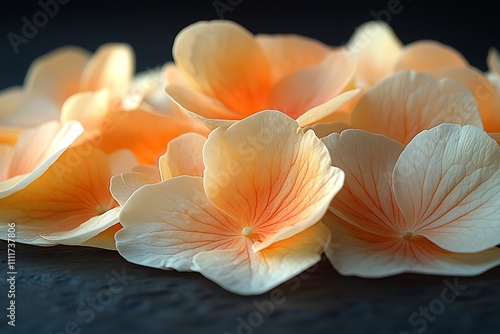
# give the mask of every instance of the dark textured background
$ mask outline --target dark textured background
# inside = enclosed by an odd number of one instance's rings
[[[16,262],[18,271],[16,288],[17,324],[15,330],[6,324],[6,241],[0,243],[0,333],[135,333],[247,333],[401,333],[498,333],[500,328],[500,267],[473,278],[458,278],[458,283],[466,286],[461,295],[423,328],[422,322],[411,325],[408,318],[421,307],[436,306],[447,281],[453,282],[455,278],[408,274],[374,280],[340,276],[325,260],[305,274],[279,286],[275,291],[283,294],[270,315],[259,318],[257,305],[268,305],[272,292],[257,297],[243,297],[229,293],[195,273],[165,272],[128,263],[115,252],[88,248],[62,246],[43,248],[17,244]],[[172,59],[171,50],[173,40],[178,31],[194,21],[219,18],[210,0],[206,1],[160,1],[105,2],[74,0],[61,6],[58,14],[15,54],[5,36],[10,32],[20,33],[22,16],[30,17],[40,9],[37,0],[3,2],[0,6],[0,89],[21,84],[29,64],[37,57],[57,47],[70,44],[82,46],[92,51],[105,42],[128,42],[136,52],[137,70],[147,70]],[[455,47],[476,67],[486,70],[485,57],[490,46],[500,47],[500,33],[497,10],[478,2],[444,6],[416,0],[401,0],[402,12],[392,16],[390,23],[404,44],[423,39],[434,39]],[[223,18],[236,21],[254,33],[297,33],[315,38],[332,45],[344,44],[357,26],[374,18],[371,13],[386,9],[389,1],[373,1],[367,5],[344,0],[327,5],[319,1],[269,2],[244,0],[231,12],[227,12]],[[132,276],[121,289],[109,282],[115,277],[113,271]],[[260,326],[240,325],[253,321]]]

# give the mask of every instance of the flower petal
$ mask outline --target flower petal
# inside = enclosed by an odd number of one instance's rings
[[[126,202],[136,190],[145,185],[150,184],[158,183],[159,181],[146,174],[135,172],[127,172],[112,176],[110,182],[110,190],[113,197],[120,205],[120,206],[124,206]]]
[[[82,48],[71,46],[59,48],[35,60],[30,67],[26,76],[24,85],[26,92],[32,95],[36,95],[43,96],[55,103],[58,107],[62,105],[66,98],[79,91],[80,81],[85,67],[90,58],[90,53]]]
[[[320,220],[334,195],[339,191],[343,183],[343,173],[340,169],[329,166],[331,162],[327,149],[315,135],[313,131],[304,132],[293,119],[278,111],[269,110],[257,113],[228,127],[219,128],[211,132],[204,146],[203,155],[206,167],[204,175],[205,190],[210,201],[218,208],[245,226],[252,228],[259,239],[254,246],[255,252],[275,242],[292,236],[311,226]]]
[[[191,117],[199,115],[201,117],[207,118],[224,119],[238,119],[242,116],[230,110],[219,101],[196,90],[190,87],[186,87],[172,84],[166,86],[166,92],[173,100],[173,102],[177,104],[181,110]]]
[[[390,25],[382,21],[370,21],[359,26],[346,44],[351,55],[357,61],[356,78],[359,86],[368,88],[374,85],[379,81],[388,76],[393,72],[394,65],[400,54],[403,47],[402,43],[396,35]]]
[[[428,72],[434,70],[451,66],[468,66],[468,61],[456,50],[449,46],[436,41],[428,40],[419,40],[405,46],[395,66],[395,71],[404,70],[414,70],[420,72]]]
[[[124,228],[116,234],[117,249],[124,258],[133,263],[163,269],[171,268],[182,271],[191,271],[193,256],[202,251],[231,248],[232,249],[245,238],[241,233],[241,227],[233,220],[221,212],[210,203],[205,196],[202,177],[180,176],[152,185],[146,185],[137,190],[129,199],[120,212],[120,221]]]
[[[37,126],[45,122],[58,120],[60,113],[60,106],[56,105],[56,103],[45,96],[29,93],[17,87],[8,88],[0,92],[0,122],[2,126],[22,128]]]
[[[260,34],[255,37],[267,56],[273,76],[273,81],[275,82],[298,69],[315,65],[321,62],[333,49],[317,40],[304,36],[292,34],[271,35],[263,34]]]
[[[258,252],[253,252],[249,243],[237,249],[203,251],[193,257],[194,270],[199,272],[209,279],[215,282],[228,291],[242,295],[256,295],[264,293],[299,274],[320,261],[324,249],[330,238],[330,232],[321,222],[290,238],[280,241]]]
[[[91,147],[83,151],[78,147],[70,147],[60,156],[58,160],[47,168],[45,172],[33,180],[21,190],[0,199],[0,215],[2,219],[2,223],[15,222],[18,229],[16,235],[16,241],[33,244],[52,244],[39,235],[45,235],[68,232],[76,229],[81,225],[94,218],[117,206],[109,191],[110,165],[107,155],[100,151]],[[108,221],[98,220],[99,223],[104,225],[104,229],[108,227]],[[94,226],[91,230],[99,233],[99,229]]]
[[[85,246],[98,248],[110,250],[116,250],[116,243],[114,237],[116,233],[122,228],[121,224],[117,224],[113,225],[97,235],[82,243],[81,246]]]
[[[405,273],[414,273],[438,275],[471,276],[478,275],[500,264],[500,249],[495,247],[476,253],[468,254],[452,253],[440,248],[424,237],[415,238],[411,241],[400,238],[386,238],[365,231],[351,225],[328,219],[328,225],[331,230],[332,240],[331,246],[324,251],[334,267],[340,274],[348,276],[356,276],[370,278],[378,278]]]
[[[100,215],[91,218],[75,228],[74,229],[61,232],[54,232],[40,235],[41,237],[57,244],[72,245],[83,245],[92,238],[95,237],[112,226],[118,224],[118,218],[120,207],[116,207]],[[111,238],[111,241],[114,245],[114,238]]]
[[[487,76],[485,75],[479,70],[471,66],[467,67],[449,67],[431,72],[430,74],[437,78],[443,78],[448,77],[456,80],[468,87],[471,92],[474,96],[484,127],[484,130],[488,132],[495,132],[500,131],[500,90],[495,88],[494,84],[488,80]]]
[[[421,131],[446,122],[464,125],[469,124],[482,128],[482,124],[473,95],[465,86],[451,79],[444,79],[438,80],[427,74],[410,71],[401,71],[384,79],[368,91],[361,97],[351,115],[351,126],[357,128],[385,135],[404,144],[408,143],[413,137]]]
[[[340,217],[350,224],[366,231],[386,237],[400,235],[404,232],[405,224],[403,217],[400,212],[392,192],[392,175],[395,163],[405,146],[384,136],[371,133],[360,130],[345,130],[340,134],[334,133],[322,139],[329,151],[333,164],[345,172],[344,186],[331,202],[329,211]]]
[[[340,94],[336,96],[330,100],[307,111],[296,119],[296,120],[301,127],[312,125],[322,122],[345,121],[347,113],[341,112],[336,112],[340,108],[353,99],[362,91],[359,89],[353,89]],[[348,116],[349,120],[350,118],[349,114]]]
[[[245,116],[265,108],[267,98],[271,85],[270,67],[265,54],[250,32],[235,23],[225,20],[214,20],[209,22],[205,21],[200,21],[185,28],[175,38],[173,49],[173,53],[176,64],[186,77],[188,82],[203,93],[214,97],[223,102],[228,108]]]
[[[65,151],[83,131],[81,124],[77,122],[69,122],[61,126],[56,121],[45,123],[38,127],[26,130],[20,134],[18,141],[15,146],[9,169],[8,176],[13,177],[19,175],[25,175],[24,177],[18,178],[16,183],[12,184],[7,188],[1,187],[0,194],[0,199],[10,195],[26,187],[46,171]]]
[[[96,91],[106,87],[112,96],[120,96],[126,92],[131,81],[135,70],[135,62],[134,51],[128,44],[120,43],[108,43],[99,47],[96,51],[86,67],[82,77],[80,91]]]
[[[454,124],[442,124],[428,131],[424,131],[415,137],[404,150],[395,166],[393,184],[397,202],[407,222],[411,224],[410,232],[424,236],[441,247],[450,251],[466,253],[477,252],[496,246],[500,239],[500,160],[500,147],[482,130],[472,126],[461,126]]]
[[[495,48],[490,48],[489,53],[488,51],[487,62],[488,68],[489,70],[497,75],[500,75],[500,55],[497,49]]]
[[[340,94],[351,80],[354,73],[355,67],[348,57],[348,54],[345,49],[339,49],[330,53],[322,62],[315,66],[300,69],[281,79],[274,87],[267,104],[268,109],[276,109],[282,111],[293,118],[297,118],[303,114],[308,110],[327,102]]]
[[[203,176],[204,167],[202,152],[206,137],[196,133],[186,133],[175,138],[169,142],[166,153],[159,158],[159,165],[161,176],[163,180],[173,177],[182,175]]]

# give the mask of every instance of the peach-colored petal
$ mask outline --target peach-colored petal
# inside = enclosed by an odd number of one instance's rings
[[[60,232],[55,232],[44,234],[42,233],[41,237],[56,244],[73,245],[83,245],[92,238],[98,235],[114,225],[118,224],[118,218],[120,207],[116,207],[98,216],[93,217],[71,230]],[[114,244],[114,238],[112,237],[109,243]],[[116,247],[109,248],[109,244],[106,248],[111,249]]]
[[[489,133],[490,137],[493,139],[500,145],[500,133]]]
[[[304,128],[313,130],[318,138],[322,138],[327,136],[333,133],[340,133],[345,130],[351,128],[350,123],[349,125],[350,119],[350,115],[343,113],[336,113],[342,121],[333,122],[319,123],[309,127]]]
[[[17,143],[20,133],[24,130],[21,128],[16,128],[0,126],[0,144],[4,144],[6,145],[13,146]]]
[[[445,122],[454,123],[463,125],[470,124],[482,128],[482,124],[473,95],[463,84],[448,78],[438,80],[430,75],[413,71],[400,71],[380,81],[377,85],[370,89],[361,97],[351,115],[351,127],[357,128],[385,135],[404,144],[408,143],[419,132]]]
[[[204,117],[228,119],[238,119],[242,116],[226,108],[221,102],[190,87],[185,87],[177,85],[167,85],[166,89],[166,93],[173,99],[173,103],[177,104],[181,110],[191,117],[198,115]]]
[[[138,189],[129,199],[120,212],[120,221],[123,227],[116,235],[116,243],[118,251],[124,258],[133,263],[163,269],[171,268],[184,271],[192,270],[192,259],[198,252],[217,249],[233,249],[246,238],[241,232],[241,227],[239,223],[233,220],[216,208],[208,200],[204,191],[202,178],[189,176],[178,176],[153,185],[146,185]]]
[[[126,172],[116,175],[112,176],[110,182],[110,190],[113,197],[120,205],[120,206],[124,206],[126,202],[135,191],[141,187],[147,184],[154,184],[160,181],[146,174],[135,172]]]
[[[273,76],[273,81],[277,81],[298,69],[315,65],[321,62],[333,49],[327,45],[314,39],[304,36],[292,34],[274,35],[260,34],[256,36],[256,41],[260,44],[268,59]]]
[[[75,120],[81,123],[86,130],[95,128],[99,122],[106,114],[109,108],[110,100],[109,90],[103,89],[96,92],[81,92],[73,95],[66,100],[62,107],[61,114],[61,122],[66,122],[71,120]]]
[[[451,253],[440,248],[424,237],[416,237],[409,241],[402,238],[397,239],[380,236],[341,222],[336,218],[329,218],[327,225],[331,230],[332,240],[331,247],[325,251],[329,260],[337,271],[341,274],[372,278],[379,278],[404,273],[414,273],[438,275],[447,275],[470,276],[478,275],[500,264],[500,249],[495,247],[476,253],[469,254]]]
[[[355,67],[348,57],[348,52],[344,49],[339,49],[330,53],[322,62],[315,66],[300,69],[281,79],[274,87],[267,103],[267,108],[280,110],[293,118],[297,118],[307,111],[332,99],[341,93],[350,81],[354,73]]]
[[[0,182],[1,182],[9,178],[9,172],[13,155],[14,155],[14,149],[11,145],[0,144]]]
[[[329,151],[333,165],[345,171],[345,179],[344,186],[332,201],[329,211],[340,217],[350,224],[364,230],[378,235],[395,237],[402,234],[405,230],[405,223],[392,192],[392,173],[396,162],[405,146],[384,136],[358,130],[345,130],[340,134],[334,133],[322,139]]]
[[[59,120],[60,106],[45,96],[29,93],[22,89],[17,87],[12,88],[8,88],[0,92],[0,122],[2,126],[22,128],[37,126],[45,122]]]
[[[353,59],[357,63],[356,74],[356,80],[359,86],[368,88],[374,85],[379,81],[392,73],[395,63],[399,56],[403,47],[402,43],[396,35],[390,25],[382,21],[369,21],[359,26],[349,40],[347,44],[348,49]]]
[[[29,94],[43,96],[52,101],[59,107],[63,104],[67,97],[79,91],[80,82],[84,69],[90,58],[90,53],[86,50],[73,46],[68,46],[59,48],[35,60],[30,67],[26,76],[25,83],[25,89]]]
[[[183,73],[188,82],[203,93],[214,97],[221,101],[230,109],[244,116],[264,109],[271,85],[271,73],[267,58],[259,44],[255,40],[253,35],[242,27],[230,21],[221,20],[208,21],[199,21],[183,29],[175,38],[173,49],[173,54],[176,64]]]
[[[96,51],[86,67],[82,76],[80,90],[83,91],[96,91],[106,87],[112,96],[120,96],[126,92],[131,81],[135,70],[135,62],[134,51],[128,44],[120,43],[108,43],[99,47]]]
[[[408,223],[409,232],[424,236],[439,246],[449,251],[467,253],[482,251],[497,245],[500,239],[500,147],[483,131],[473,126],[462,126],[455,124],[442,124],[430,130],[422,132],[411,141],[401,155],[394,169],[394,193],[402,213]]]
[[[449,67],[431,72],[432,75],[438,78],[444,78],[446,77],[454,79],[467,86],[474,96],[483,124],[485,132],[495,132],[500,131],[500,90],[495,87],[493,83],[489,81],[487,77],[484,73],[473,67],[469,66],[470,67]]]
[[[449,46],[436,41],[428,40],[419,40],[405,46],[394,68],[395,71],[404,70],[414,70],[420,72],[427,72],[451,66],[468,66],[468,61],[456,50]]]
[[[131,171],[148,175],[150,177],[155,180],[155,183],[162,181],[159,169],[157,165],[153,165],[141,164],[142,165],[137,165],[133,167],[132,167]]]
[[[81,246],[85,246],[98,248],[110,250],[116,250],[116,243],[114,237],[116,233],[123,227],[120,223],[113,225],[97,235],[82,243]]]
[[[132,169],[138,166],[137,160],[134,154],[129,150],[125,149],[121,149],[108,154],[108,158],[110,163],[110,171],[111,175],[116,175],[125,171],[132,171]]]
[[[183,133],[191,131],[203,133],[209,131],[190,118],[183,115],[165,115],[146,110],[141,108],[126,110],[112,103],[106,89],[96,92],[88,92],[76,94],[69,99],[63,106],[63,120],[76,119],[83,123],[86,130],[80,143],[86,142],[99,148],[108,153],[121,149],[130,149],[137,158],[138,162],[142,164],[157,164],[159,158],[165,151],[169,141]]]
[[[4,222],[16,221],[16,241],[23,243],[40,244],[51,244],[47,240],[39,236],[54,233],[63,233],[76,229],[82,224],[96,217],[117,206],[109,191],[110,169],[110,163],[107,156],[103,152],[91,147],[82,152],[78,147],[70,147],[43,173],[22,189],[5,197],[0,200],[0,215]]]
[[[319,261],[326,245],[329,241],[330,235],[329,231],[322,223],[318,223],[304,231],[290,238],[278,242],[258,252],[251,252],[250,241],[237,249],[204,251],[195,255],[193,260],[194,269],[229,291],[242,295],[254,295],[264,293],[299,274]]]
[[[166,153],[159,158],[159,169],[163,180],[180,175],[203,176],[204,167],[202,152],[206,137],[196,133],[185,133],[174,139],[169,142]]]
[[[302,127],[313,125],[316,123],[325,122],[334,122],[332,121],[343,122],[350,120],[350,115],[344,112],[338,112],[339,108],[340,108],[353,99],[362,91],[359,89],[353,89],[340,94],[336,96],[327,102],[312,108],[307,111],[296,119],[299,125]]]
[[[495,74],[500,76],[500,55],[497,49],[495,48],[490,48],[488,52],[487,61],[488,70]]]
[[[45,123],[38,127],[26,130],[21,134],[16,145],[11,159],[7,176],[9,178],[20,175],[24,177],[16,179],[16,183],[10,183],[9,187],[0,186],[0,199],[8,196],[26,187],[46,171],[65,151],[83,131],[81,124],[77,122],[69,122],[61,126],[58,122]]]
[[[278,111],[268,110],[257,113],[230,126],[218,128],[211,132],[204,146],[203,155],[206,168],[204,175],[205,189],[211,202],[234,219],[253,230],[258,239],[254,246],[255,251],[262,249],[275,242],[293,236],[319,221],[326,210],[332,198],[342,187],[344,174],[341,170],[330,166],[331,161],[327,149],[315,135],[313,131],[304,132],[293,119]]]

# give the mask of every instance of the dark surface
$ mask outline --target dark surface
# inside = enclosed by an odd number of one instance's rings
[[[5,314],[0,325],[0,333],[65,333],[65,326],[76,333],[153,333],[385,333],[419,333],[424,324],[421,316],[416,316],[413,327],[409,322],[410,315],[424,307],[435,311],[436,315],[429,313],[430,321],[426,321],[425,333],[497,333],[500,328],[499,304],[500,292],[500,266],[476,277],[463,278],[405,274],[382,279],[368,279],[340,276],[325,259],[299,276],[262,295],[245,297],[230,293],[196,273],[184,273],[165,271],[135,265],[126,261],[116,252],[90,248],[61,246],[46,248],[16,244],[16,330],[6,324]],[[446,285],[445,280],[459,285],[459,296],[451,303],[438,302]],[[0,253],[2,277],[6,275],[6,242],[0,241]],[[0,283],[2,300],[2,313],[6,313],[7,282],[3,278]],[[114,272],[126,275],[124,284],[117,284]],[[261,312],[256,304],[268,306]],[[247,329],[240,327],[241,321],[247,322]],[[452,294],[447,291],[444,298],[451,298]]]

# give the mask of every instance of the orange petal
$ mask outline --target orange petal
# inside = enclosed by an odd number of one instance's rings
[[[461,126],[454,124],[442,124],[428,131],[424,131],[415,137],[404,150],[395,166],[394,175],[394,191],[397,202],[406,221],[410,224],[408,232],[425,236],[439,246],[450,251],[465,253],[478,252],[496,246],[500,238],[500,213],[498,209],[500,205],[500,147],[483,131],[473,126]]]
[[[385,135],[404,144],[408,143],[413,137],[421,131],[446,122],[464,125],[469,124],[482,128],[482,124],[473,95],[466,87],[452,79],[444,79],[438,80],[427,74],[410,71],[401,71],[388,77],[369,90],[361,97],[351,115],[351,127],[357,128]]]
[[[43,96],[52,101],[59,107],[62,105],[66,98],[79,91],[80,80],[85,67],[91,55],[88,51],[78,47],[69,46],[59,48],[35,60],[28,70],[24,85],[26,92],[32,95],[38,95]]]
[[[250,249],[251,243],[249,242],[236,249],[202,251],[193,257],[194,269],[229,291],[242,295],[255,295],[264,293],[299,274],[320,261],[324,249],[330,238],[329,230],[321,223],[319,223],[290,238],[280,241],[261,251],[255,253]]]
[[[76,245],[99,246],[95,243],[89,242],[92,238],[98,237],[96,236],[101,235],[97,238],[100,240],[102,246],[107,249],[116,249],[114,239],[111,235],[105,244],[102,233],[114,226],[118,225],[118,218],[120,207],[116,207],[98,216],[93,217],[73,229],[68,231],[48,233],[44,234],[43,231],[41,237],[55,244]]]
[[[260,34],[256,36],[256,40],[262,48],[265,53],[270,65],[274,82],[301,68],[312,66],[319,64],[333,49],[327,45],[317,40],[304,36],[292,34],[272,35]]]
[[[301,127],[311,126],[316,123],[329,122],[345,122],[350,120],[350,115],[344,112],[339,111],[339,109],[357,96],[362,91],[359,89],[355,89],[347,91],[336,96],[330,100],[307,111],[296,119],[296,120]]]
[[[427,72],[451,66],[468,66],[468,61],[456,50],[449,46],[436,41],[428,40],[416,41],[405,46],[395,66],[395,71],[404,70],[414,70],[420,72]]]
[[[235,23],[224,20],[201,21],[184,28],[177,36],[174,42],[173,53],[176,64],[186,77],[188,82],[203,93],[214,97],[224,103],[226,107],[244,116],[255,112],[264,109],[271,86],[271,80],[270,67],[265,54],[251,33]]]
[[[158,183],[159,181],[146,174],[135,172],[127,172],[112,176],[110,182],[110,190],[113,197],[120,205],[120,206],[124,206],[126,202],[136,190],[145,185],[150,184]]]
[[[173,177],[182,175],[203,176],[204,167],[202,152],[206,137],[196,133],[186,133],[174,139],[169,142],[166,153],[159,158],[159,165],[161,176],[163,180]]]
[[[326,148],[312,131],[304,132],[293,119],[280,112],[269,110],[257,113],[230,126],[218,128],[210,133],[203,150],[205,166],[204,180],[207,196],[214,205],[237,221],[253,230],[258,239],[254,247],[255,251],[262,249],[275,242],[292,236],[311,226],[320,220],[334,195],[339,191],[343,183],[343,173],[340,169],[329,166],[331,162]]]
[[[487,61],[488,69],[493,73],[497,75],[500,75],[500,55],[497,49],[495,48],[490,48],[489,53],[488,51]]]
[[[358,86],[369,88],[387,76],[392,74],[394,66],[400,54],[403,47],[402,43],[396,35],[390,25],[382,21],[370,21],[359,26],[347,43],[348,49],[353,58],[357,63],[356,78]]]
[[[11,178],[22,175],[22,177],[17,178],[15,183],[10,182],[8,188],[4,185],[0,187],[0,199],[8,196],[22,189],[27,186],[45,172],[65,151],[83,131],[82,126],[77,122],[68,122],[62,126],[56,121],[45,123],[38,127],[26,130],[20,134],[18,141],[13,149],[12,158],[11,158],[7,177]]]
[[[354,226],[329,219],[328,225],[331,230],[332,240],[331,247],[326,250],[327,257],[338,272],[343,275],[350,276],[351,275],[370,278],[377,278],[406,273],[415,273],[437,275],[472,276],[480,274],[500,264],[500,249],[494,247],[479,253],[467,254],[453,253],[440,248],[424,237],[415,237],[410,241],[403,238],[389,238],[367,232]]]
[[[107,43],[98,48],[86,67],[82,77],[80,91],[96,91],[106,87],[112,96],[120,96],[126,92],[131,81],[135,70],[135,59],[133,50],[128,44],[120,43]]]
[[[351,62],[345,49],[339,49],[330,53],[323,61],[316,66],[300,69],[281,79],[274,87],[268,101],[267,106],[268,109],[276,109],[282,111],[293,118],[297,118],[307,111],[328,101],[340,94],[351,80],[355,69],[354,64]]]
[[[110,165],[107,155],[96,149],[91,147],[84,150],[80,147],[70,147],[46,171],[21,190],[0,199],[0,215],[4,222],[15,222],[17,227],[16,240],[23,243],[42,244],[52,244],[39,235],[77,231],[79,226],[117,206],[109,191]],[[109,227],[107,219],[100,221],[101,231]],[[98,235],[100,229],[94,226],[92,230]]]
[[[329,151],[333,165],[345,171],[345,179],[344,186],[333,200],[329,209],[330,211],[350,224],[371,233],[387,237],[394,237],[402,234],[405,230],[405,223],[392,192],[392,173],[396,162],[405,146],[384,136],[358,130],[345,130],[340,134],[334,133],[322,139]]]
[[[497,89],[493,83],[488,80],[487,76],[477,69],[470,66],[468,67],[450,67],[431,72],[431,74],[437,78],[444,78],[446,77],[454,79],[467,86],[474,96],[482,121],[484,126],[484,130],[488,132],[496,132],[500,131],[500,89]]]
[[[241,118],[242,116],[226,108],[221,102],[214,98],[206,95],[190,87],[185,87],[178,85],[167,85],[166,92],[181,109],[181,110],[186,112],[187,115],[192,116],[191,113],[205,117],[212,118],[235,119]]]
[[[12,128],[24,128],[37,126],[45,122],[58,120],[60,113],[60,106],[45,96],[27,92],[17,87],[11,87],[0,92],[0,123],[4,126]]]
[[[120,221],[123,227],[116,235],[117,249],[124,258],[133,263],[163,269],[171,268],[182,271],[192,270],[192,259],[198,252],[217,249],[233,249],[239,244],[243,242],[246,237],[241,234],[241,228],[239,224],[217,209],[208,200],[204,192],[202,177],[180,176],[152,185],[146,185],[137,190],[129,199],[120,212]]]
[[[13,155],[14,155],[14,149],[11,145],[0,144],[0,182],[4,181],[10,178],[9,173],[10,168]]]
[[[113,225],[107,229],[81,244],[85,246],[111,250],[116,250],[116,243],[114,237],[116,233],[122,228],[121,224],[117,224]]]

